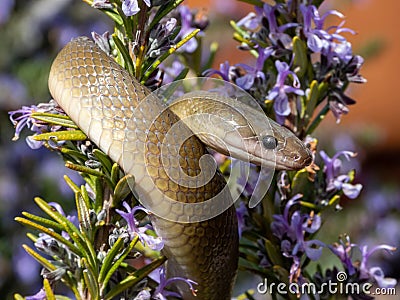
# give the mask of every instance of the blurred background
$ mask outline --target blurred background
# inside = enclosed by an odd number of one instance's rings
[[[48,101],[50,97],[47,86],[47,78],[51,62],[57,53],[71,38],[96,32],[112,31],[112,25],[102,13],[77,0],[0,0],[0,293],[3,299],[11,299],[13,293],[34,294],[40,287],[39,267],[34,260],[24,254],[20,244],[28,242],[25,229],[12,219],[23,211],[38,212],[31,199],[38,195],[49,201],[63,202],[67,208],[72,195],[62,178],[66,173],[78,183],[80,179],[72,172],[68,172],[58,155],[45,149],[31,150],[25,143],[25,134],[16,142],[11,141],[15,130],[9,121],[7,112],[21,107]],[[355,52],[366,58],[361,73],[368,81],[365,85],[351,85],[351,96],[358,101],[338,125],[330,114],[316,134],[320,141],[320,148],[327,149],[328,155],[340,150],[351,150],[358,153],[357,160],[353,164],[357,172],[356,181],[363,184],[364,188],[359,198],[355,200],[342,200],[344,210],[330,217],[326,222],[318,238],[328,243],[336,241],[339,234],[349,233],[353,243],[371,246],[382,243],[399,246],[400,236],[400,104],[397,91],[400,45],[398,29],[400,25],[400,2],[396,0],[338,0],[325,2],[321,10],[336,9],[346,15],[346,26],[356,31],[357,35],[348,37]],[[209,15],[211,23],[206,32],[204,46],[215,40],[220,44],[214,67],[227,60],[232,64],[240,62],[253,62],[250,56],[237,49],[237,43],[231,39],[233,31],[229,25],[229,20],[239,20],[253,9],[250,5],[231,0],[218,1],[204,0],[186,0],[185,4]],[[387,276],[400,278],[400,253],[391,256],[376,254],[373,259],[382,266]],[[326,267],[339,263],[327,251],[324,256]],[[333,24],[338,24],[340,20],[332,18]]]

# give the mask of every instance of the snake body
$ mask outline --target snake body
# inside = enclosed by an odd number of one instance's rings
[[[202,172],[199,160],[207,151],[204,144],[196,136],[192,136],[184,141],[175,152],[168,152],[162,157],[160,153],[164,139],[171,128],[178,123],[177,131],[187,129],[186,125],[180,123],[179,110],[173,111],[165,108],[159,99],[150,96],[150,91],[142,85],[90,40],[82,37],[69,42],[60,52],[54,61],[49,76],[49,88],[53,97],[69,116],[92,141],[113,160],[121,165],[125,172],[132,173],[135,177],[135,191],[142,201],[146,201],[168,214],[168,218],[152,215],[152,222],[158,234],[164,241],[163,253],[168,257],[167,276],[187,277],[197,282],[198,294],[196,298],[184,283],[175,285],[185,299],[230,299],[238,263],[238,239],[237,220],[230,193],[223,192],[225,185],[225,180],[219,172],[213,172],[213,177],[200,187],[180,184],[181,173],[190,177],[199,177],[207,175]],[[175,206],[173,202],[200,204],[222,192],[222,202],[228,203],[226,210],[209,219],[196,221],[197,208],[189,206]],[[309,163],[308,151],[297,145],[297,139],[294,151],[300,154],[302,162],[298,162],[297,169]],[[290,146],[292,138],[286,139],[277,128],[277,141],[284,137],[284,144]],[[203,209],[213,210],[215,207],[204,205]],[[141,105],[146,97],[147,105]],[[165,197],[174,201],[166,202]],[[169,166],[169,171],[165,171],[165,166]],[[172,215],[176,221],[171,221]]]

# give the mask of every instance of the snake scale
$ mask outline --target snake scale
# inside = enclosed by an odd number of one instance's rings
[[[160,155],[163,142],[169,130],[178,122],[177,134],[187,126],[180,121],[179,109],[170,110],[165,108],[160,100],[151,96],[151,92],[134,78],[88,38],[81,37],[71,41],[59,53],[52,65],[49,77],[49,88],[52,95],[57,102],[86,135],[93,142],[113,160],[121,165],[124,171],[135,175],[135,191],[141,200],[168,213],[168,218],[151,215],[152,222],[157,234],[163,238],[165,244],[163,252],[168,258],[167,267],[167,276],[187,277],[197,282],[198,292],[196,298],[185,284],[175,286],[185,299],[230,299],[232,289],[238,267],[238,235],[236,214],[230,194],[223,191],[226,183],[222,175],[213,169],[213,177],[201,186],[190,186],[180,183],[180,176],[182,172],[191,177],[201,177],[206,172],[201,172],[200,158],[207,153],[206,147],[200,139],[193,135],[184,141],[177,151]],[[310,163],[311,155],[307,148],[288,130],[273,123],[272,127],[277,146],[281,150],[276,152],[276,165],[283,169],[299,169]],[[197,210],[189,206],[175,206],[173,202],[180,203],[202,203],[218,194],[222,194],[222,201],[228,203],[226,210],[209,219],[196,221]],[[213,206],[204,205],[199,208],[213,210]],[[147,105],[140,105],[145,97]],[[174,201],[165,201],[165,197]]]

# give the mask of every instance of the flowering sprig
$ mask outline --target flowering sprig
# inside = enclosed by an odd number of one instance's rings
[[[20,109],[13,111],[9,112],[9,116],[10,120],[15,127],[15,134],[13,140],[18,140],[22,130],[26,127],[34,132],[34,136],[29,136],[26,139],[28,146],[33,149],[37,149],[41,147],[44,143],[44,141],[36,140],[34,138],[35,135],[38,135],[47,132],[52,132],[60,130],[61,126],[54,124],[50,124],[47,122],[39,119],[34,116],[50,114],[65,115],[61,109],[53,99],[48,103],[41,103],[37,105],[28,106],[24,106]],[[54,148],[60,145],[58,144],[59,143],[48,144]]]
[[[130,237],[131,240],[137,235],[142,243],[147,245],[153,250],[160,251],[164,245],[162,239],[159,237],[155,237],[146,233],[147,231],[152,229],[150,225],[139,227],[139,223],[136,219],[134,215],[135,215],[136,211],[140,210],[148,214],[149,212],[145,208],[138,206],[132,208],[125,202],[123,202],[123,205],[128,212],[121,211],[123,210],[116,209],[116,212],[122,216],[125,220],[127,224]]]
[[[253,67],[242,64],[237,64],[228,68],[226,62],[219,71],[207,71],[205,75],[210,76],[216,74],[220,75],[225,80],[229,80],[235,83],[246,82],[240,86],[254,95],[261,105],[267,107],[273,103],[273,108],[277,122],[302,125],[296,129],[300,133],[312,133],[324,114],[331,110],[339,123],[342,115],[348,112],[348,106],[356,102],[343,93],[350,82],[362,83],[366,81],[359,73],[363,60],[359,55],[353,55],[351,45],[342,33],[355,33],[350,29],[343,27],[343,22],[337,26],[325,27],[325,19],[330,15],[335,15],[342,18],[342,14],[334,10],[329,11],[321,17],[315,5],[298,4],[297,10],[285,3],[278,3],[274,5],[259,2],[259,6],[255,6],[255,13],[251,13],[240,21],[231,23],[235,30],[235,38],[241,42],[241,48],[247,50],[257,57],[264,51],[268,49],[269,54],[267,59],[260,65],[257,58],[256,73]],[[322,105],[326,98],[328,101],[314,120],[303,119],[307,99],[306,94],[314,79],[321,87],[316,94],[315,106]],[[293,78],[293,86],[285,83],[286,76],[282,76],[282,64],[289,66],[286,70],[297,76]],[[264,89],[259,88],[257,80],[248,80],[248,78],[264,78]],[[270,66],[275,65],[275,69]]]
[[[346,273],[348,275],[347,282],[359,283],[360,284],[367,282],[374,282],[381,288],[392,288],[396,286],[397,282],[395,279],[385,277],[381,268],[376,266],[372,267],[368,267],[368,261],[371,255],[380,250],[385,250],[389,252],[394,252],[397,248],[384,244],[375,246],[369,251],[367,245],[361,246],[351,243],[348,234],[340,238],[338,243],[336,243],[329,245],[329,249],[339,258]],[[359,252],[361,255],[361,261],[356,257]],[[321,274],[315,274],[316,278]]]
[[[165,270],[164,266],[159,269],[160,280],[159,284],[155,291],[154,292],[154,296],[153,294],[154,299],[165,300],[167,300],[167,297],[176,297],[180,298],[181,296],[179,293],[167,290],[166,287],[172,283],[175,282],[182,282],[187,284],[193,295],[194,296],[196,296],[196,290],[194,286],[198,283],[190,279],[185,278],[181,277],[176,277],[166,278]]]
[[[311,135],[330,110],[338,123],[342,116],[350,111],[348,106],[355,104],[355,100],[345,94],[350,83],[363,83],[367,81],[359,74],[364,58],[353,54],[351,43],[346,39],[347,34],[355,34],[353,30],[344,27],[344,22],[333,26],[326,26],[326,20],[330,15],[343,19],[344,15],[333,9],[321,15],[317,6],[298,1],[276,1],[275,5],[259,1],[251,1],[256,5],[255,10],[237,22],[231,21],[234,31],[234,39],[240,42],[239,49],[247,51],[256,58],[253,65],[240,63],[232,65],[227,61],[221,64],[219,69],[207,69],[203,74],[207,76],[216,76],[236,84],[253,95],[265,111],[272,112],[275,120],[289,128],[309,145],[315,159],[310,166],[297,172],[291,171],[283,171],[276,174],[274,184],[263,199],[261,208],[250,209],[240,204],[238,212],[241,222],[243,268],[260,275],[272,282],[277,281],[303,283],[312,281],[316,283],[328,280],[338,272],[337,267],[325,274],[319,273],[315,277],[308,275],[307,268],[309,261],[318,261],[322,253],[322,249],[327,247],[341,259],[348,273],[355,281],[378,281],[394,283],[391,279],[385,280],[381,269],[358,268],[351,254],[353,248],[359,246],[351,244],[331,246],[314,238],[321,229],[323,212],[330,211],[338,211],[341,207],[339,203],[342,194],[353,200],[358,197],[363,186],[358,183],[354,184],[355,174],[354,170],[346,171],[342,166],[341,157],[349,160],[357,156],[354,152],[340,151],[330,157],[322,150],[318,149],[318,140]],[[237,183],[243,187],[242,198],[246,204],[254,189],[258,178],[257,174],[244,181],[240,176]],[[381,249],[395,249],[386,245]],[[372,274],[376,270],[377,280]],[[361,272],[368,275],[360,277]],[[368,259],[365,253],[363,261]]]
[[[305,237],[318,231],[321,225],[321,220],[320,216],[313,213],[308,214],[302,213],[299,211],[294,211],[290,217],[289,212],[293,205],[297,204],[302,195],[297,195],[290,199],[287,203],[284,210],[283,215],[273,215],[274,220],[271,224],[272,233],[280,240],[281,250],[284,256],[293,259],[293,262],[290,268],[290,282],[296,282],[301,280],[300,275],[301,275],[300,264],[303,255],[314,261],[319,259],[322,253],[322,249],[326,245],[318,240],[309,239]]]
[[[343,156],[348,160],[352,157],[356,157],[356,154],[350,151],[340,151],[331,158],[322,150],[320,154],[324,161],[324,172],[326,176],[326,191],[328,192],[342,190],[344,194],[348,197],[352,199],[357,198],[362,188],[362,184],[356,184],[354,185],[350,183],[353,180],[349,174],[341,174],[341,168],[342,164],[338,157]]]
[[[145,278],[164,263],[166,258],[159,253],[163,246],[163,242],[156,234],[146,218],[147,209],[137,206],[131,207],[128,203],[137,204],[137,200],[131,192],[132,176],[123,174],[119,166],[93,145],[56,103],[52,100],[50,103],[40,104],[10,112],[10,119],[16,129],[15,140],[25,127],[34,133],[26,140],[34,148],[45,146],[59,152],[63,156],[67,167],[81,173],[86,185],[78,187],[69,177],[64,178],[75,194],[78,224],[70,217],[65,215],[61,205],[54,202],[50,203],[38,198],[34,200],[49,218],[37,216],[23,211],[23,216],[15,218],[19,223],[39,231],[38,235],[29,234],[36,249],[24,245],[24,249],[42,265],[43,287],[37,294],[26,299],[53,299],[55,282],[62,282],[73,292],[75,299],[111,299],[123,294],[131,298],[139,296],[137,286],[142,286],[147,282]],[[188,51],[185,47],[199,32],[199,25],[204,29],[205,24],[196,24],[188,8],[183,8],[175,14],[171,12],[183,1],[167,1],[163,3],[155,1],[98,1],[84,0],[94,7],[103,11],[116,22],[115,33],[92,34],[94,41],[102,50],[111,55],[133,75],[153,89],[163,82],[163,76],[162,63],[179,49],[184,50],[178,55],[188,55]],[[191,279],[177,278],[166,279],[162,273],[162,281],[158,285],[146,287],[160,298],[180,295],[165,289],[170,283],[178,280],[186,282],[195,294],[194,283]],[[130,263],[133,258],[140,260],[144,255],[145,263],[141,262],[142,267],[133,268]],[[188,72],[186,67],[184,73],[172,75],[171,81]],[[192,44],[191,49],[195,50],[197,44]]]
[[[274,109],[276,113],[276,118],[279,123],[283,124],[284,118],[290,114],[291,110],[289,105],[288,94],[293,94],[301,96],[304,95],[304,91],[300,89],[300,82],[296,74],[292,71],[290,69],[287,63],[276,60],[275,64],[278,74],[276,83],[270,91],[267,97],[270,100],[274,100]],[[289,74],[293,79],[293,85],[286,85],[285,82]]]

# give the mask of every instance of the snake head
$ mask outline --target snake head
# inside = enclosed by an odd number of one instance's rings
[[[301,141],[288,129],[269,119],[269,121],[272,131],[272,135],[267,135],[261,136],[263,147],[268,150],[273,149],[275,156],[275,168],[279,170],[299,170],[311,164],[313,159],[312,153],[308,147]]]
[[[256,109],[229,97],[225,97],[215,93],[197,91],[186,94],[172,103],[169,107],[189,127],[204,144],[218,152],[238,159],[269,168],[281,170],[299,170],[312,163],[312,152],[291,131],[268,118],[261,109]]]

